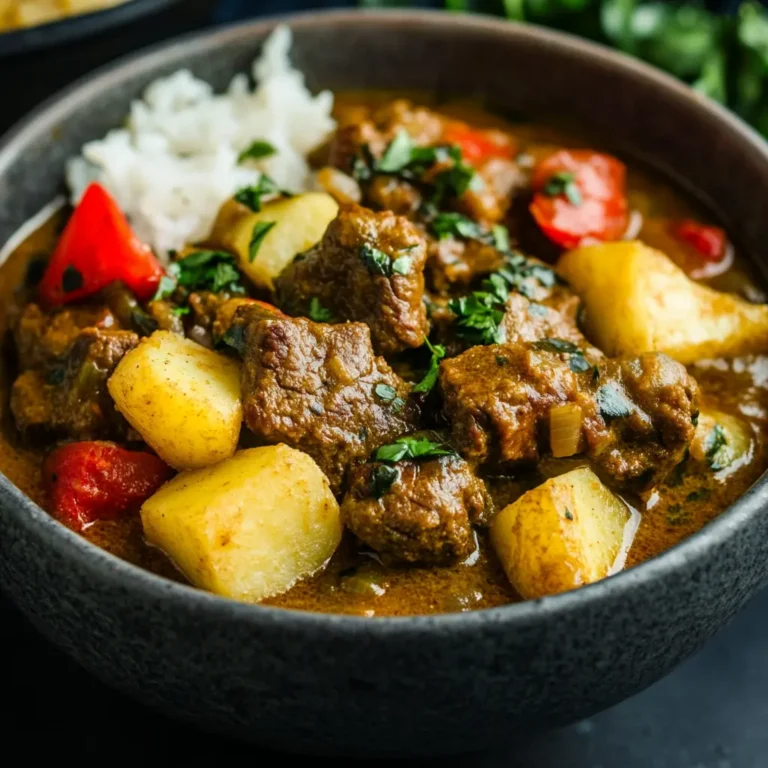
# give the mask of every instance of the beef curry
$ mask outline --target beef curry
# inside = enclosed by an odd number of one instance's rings
[[[471,610],[566,591],[650,558],[695,532],[744,493],[766,468],[768,312],[759,286],[723,231],[665,181],[545,126],[507,122],[472,105],[449,103],[432,110],[388,95],[353,95],[338,100],[336,133],[315,157],[317,191],[290,195],[265,177],[224,204],[209,238],[174,255],[166,267],[136,237],[107,191],[93,184],[75,210],[60,213],[27,239],[1,269],[7,347],[0,470],[25,493],[93,543],[154,572],[238,599],[290,608],[375,616]]]

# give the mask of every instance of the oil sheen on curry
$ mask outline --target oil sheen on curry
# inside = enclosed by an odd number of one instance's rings
[[[337,130],[312,158],[317,190],[290,195],[265,175],[222,205],[210,235],[163,261],[139,240],[108,190],[93,183],[75,209],[62,212],[29,237],[2,268],[8,362],[4,374],[2,472],[60,521],[118,556],[158,573],[234,599],[297,609],[374,616],[466,611],[559,593],[596,581],[662,552],[704,525],[744,493],[766,468],[768,306],[725,232],[670,186],[584,139],[534,123],[508,122],[474,105],[407,100],[387,94],[349,94],[336,99]],[[272,151],[262,143],[243,163]]]

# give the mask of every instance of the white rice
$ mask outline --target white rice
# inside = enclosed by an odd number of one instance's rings
[[[261,57],[252,68],[257,87],[251,91],[247,75],[236,75],[225,94],[215,95],[210,85],[184,70],[150,84],[140,101],[133,102],[126,128],[112,131],[103,139],[85,144],[81,156],[71,160],[66,173],[73,203],[78,201],[89,182],[97,179],[114,195],[140,238],[152,246],[160,258],[165,259],[168,252],[208,236],[220,205],[242,187],[257,182],[261,171],[271,176],[280,187],[298,192],[312,186],[306,156],[326,139],[335,126],[331,114],[334,98],[329,91],[313,96],[305,86],[303,74],[292,67],[288,56],[292,37],[288,28],[281,25],[266,42]],[[264,140],[276,147],[276,155],[257,161],[237,162],[238,154],[255,140]]]

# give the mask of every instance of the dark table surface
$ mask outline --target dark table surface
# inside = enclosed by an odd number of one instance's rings
[[[768,590],[757,596],[739,617],[698,655],[651,689],[596,717],[527,744],[514,745],[504,752],[440,761],[442,766],[512,766],[524,768],[759,768],[768,767],[768,655],[764,650],[768,636],[768,594]],[[253,748],[230,743],[173,723],[104,688],[38,636],[9,603],[0,598],[0,646],[3,650],[4,673],[0,678],[0,727],[5,755],[24,749],[24,762],[55,754],[59,760],[86,755],[101,756],[109,763],[117,753],[126,760],[172,756],[176,765],[194,757],[215,757],[220,764],[246,756],[262,765],[282,761],[281,755],[260,753]],[[258,13],[296,10],[311,4],[297,0],[222,0],[211,13],[201,5],[182,20],[177,14],[157,19],[154,24],[78,45],[75,50],[58,52],[55,67],[47,56],[17,59],[13,64],[14,78],[0,77],[0,131],[43,98],[100,63],[182,31]],[[315,6],[348,5],[342,2],[315,2]]]

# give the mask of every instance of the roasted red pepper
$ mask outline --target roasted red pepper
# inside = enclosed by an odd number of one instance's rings
[[[691,246],[704,261],[711,262],[720,262],[726,254],[727,236],[724,230],[715,226],[705,225],[691,219],[686,219],[673,223],[672,230],[675,237]]]
[[[530,209],[540,228],[549,239],[566,249],[573,248],[590,241],[610,241],[620,239],[626,230],[628,221],[628,205],[625,186],[626,167],[615,158],[588,150],[561,150],[540,163],[533,174],[532,183],[535,194]]]
[[[474,129],[461,122],[452,122],[447,125],[443,133],[442,139],[445,143],[458,146],[462,152],[462,159],[470,165],[478,165],[492,158],[498,158],[511,159],[515,153],[515,146],[510,137],[499,131]]]
[[[56,449],[47,457],[43,467],[43,484],[50,500],[52,515],[74,530],[81,531],[96,521],[116,519],[136,509],[173,475],[173,470],[155,455],[145,452],[130,451],[110,442],[77,442]]]
[[[157,288],[164,271],[150,249],[137,238],[116,202],[101,185],[94,183],[88,187],[66,226],[39,285],[39,298],[42,304],[49,307],[83,299],[99,291],[114,281],[122,281],[142,301],[150,299]]]

